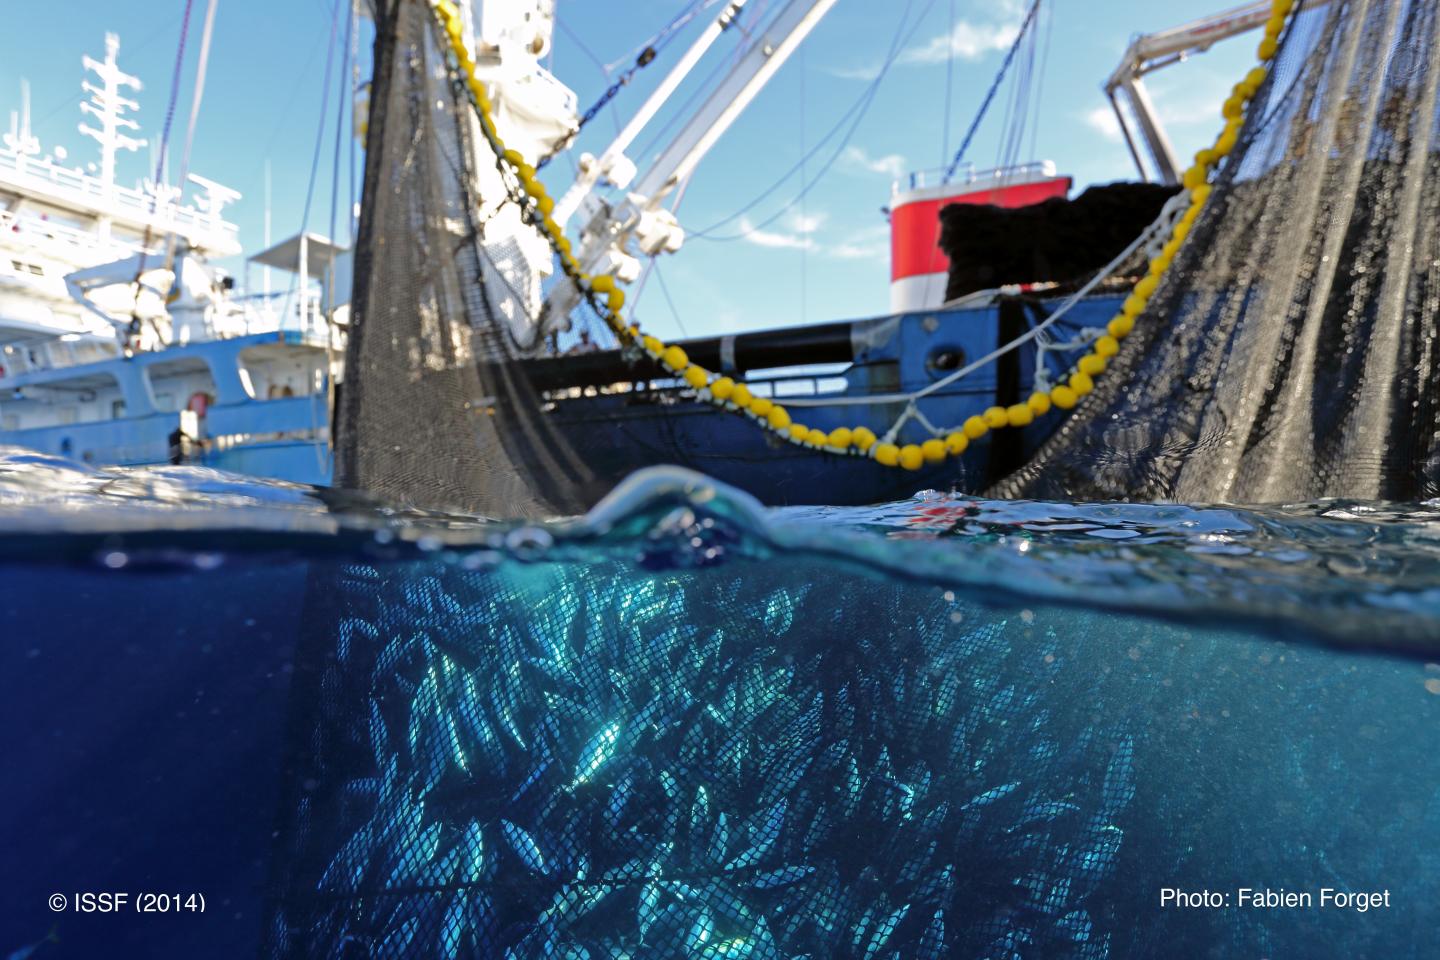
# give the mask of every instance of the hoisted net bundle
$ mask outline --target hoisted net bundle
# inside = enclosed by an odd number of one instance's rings
[[[1440,492],[1435,336],[1440,274],[1440,190],[1434,144],[1437,122],[1437,4],[1431,0],[1308,4],[1292,17],[1281,51],[1248,111],[1238,144],[1219,174],[1206,208],[1109,372],[1034,460],[992,491],[1003,497],[1264,502],[1326,497],[1422,499]]]
[[[593,478],[544,415],[544,399],[517,361],[537,351],[525,323],[540,311],[542,278],[528,267],[519,245],[534,239],[512,221],[519,216],[495,170],[495,159],[445,57],[429,5],[415,0],[383,0],[375,5],[377,62],[369,128],[363,218],[357,246],[354,325],[347,348],[345,382],[338,407],[337,479],[339,486],[364,489],[395,501],[514,517],[576,513],[588,506],[595,494],[580,492]]]

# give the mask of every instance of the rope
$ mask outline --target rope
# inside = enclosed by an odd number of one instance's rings
[[[203,97],[208,67],[208,59],[213,32],[214,21],[218,0],[209,0],[202,32],[202,38],[196,74],[195,87],[187,129],[184,151],[177,181],[182,191],[188,175],[195,131],[198,124],[198,118]],[[167,244],[165,268],[172,269],[176,242],[175,234],[171,232]]]
[[[941,162],[944,163],[946,157],[950,156],[951,118],[953,94],[954,56],[946,57],[946,71],[945,94],[943,115],[945,119],[942,138],[942,149]],[[955,5],[956,0],[949,0],[948,7],[948,36],[953,38],[955,29],[956,10]]]
[[[959,166],[975,135],[999,87],[1040,7],[1041,0],[1034,0],[1024,21],[978,111],[962,141],[960,146],[945,173],[944,181],[950,180]]]
[[[494,150],[496,163],[524,217],[548,240],[566,275],[625,347],[637,348],[695,391],[696,399],[755,421],[757,425],[798,446],[840,454],[869,457],[882,465],[913,470],[962,454],[971,442],[996,429],[1025,426],[1054,408],[1070,409],[1094,389],[1094,383],[1146,307],[1210,195],[1209,173],[1236,147],[1248,105],[1268,75],[1264,63],[1272,59],[1294,0],[1273,0],[1273,11],[1258,53],[1262,64],[1249,72],[1222,107],[1225,124],[1213,147],[1201,151],[1182,179],[1188,206],[1158,254],[1149,262],[1147,275],[1135,285],[1122,307],[1064,383],[1044,393],[1035,392],[1026,404],[989,408],[945,436],[920,413],[915,401],[996,358],[1005,347],[913,395],[892,395],[908,404],[899,421],[881,441],[868,427],[838,428],[829,433],[794,422],[787,408],[766,397],[754,397],[747,385],[692,364],[682,348],[643,334],[637,325],[627,323],[622,312],[626,297],[613,276],[583,274],[568,239],[550,216],[555,203],[519,151],[506,148],[494,125],[488,93],[464,44],[461,17],[452,0],[431,0],[441,26],[449,37],[454,66],[478,115],[481,132]],[[915,418],[937,435],[921,444],[896,445],[899,427]],[[1014,344],[1036,338],[1064,317],[1066,306]],[[1103,271],[1069,300],[1070,306],[1101,281]],[[1148,230],[1126,250],[1129,256],[1149,240]],[[799,409],[806,404],[791,399],[786,401]],[[865,398],[869,403],[883,402],[883,398]]]
[[[178,96],[193,0],[185,0],[175,61],[172,72],[172,82],[162,134],[154,181],[155,189],[152,197],[151,214],[147,222],[134,281],[134,294],[129,332],[131,336],[139,335],[139,299],[142,289],[141,279],[145,271],[149,246],[153,237],[153,221],[159,205],[160,187],[163,182],[170,134]]]
[[[640,56],[646,49],[653,48],[658,52],[674,40],[675,35],[706,9],[717,4],[721,0],[695,0],[680,12],[650,38],[634,48],[629,54],[605,66],[607,71],[616,69],[627,60]]]
[[[330,34],[327,44],[327,55],[323,76],[322,103],[307,185],[306,198],[303,209],[300,233],[302,244],[307,230],[317,180],[322,147],[325,136],[330,98],[330,83],[339,22],[340,0],[332,2]],[[291,300],[297,289],[300,279],[298,275],[293,275],[281,308],[281,323],[288,312]],[[304,291],[300,291],[302,312]]]
[[[542,169],[557,155],[568,148],[580,133],[620,92],[633,79],[634,75],[654,61],[658,55],[659,48],[648,44],[638,55],[634,64],[614,81],[594,104],[585,111],[574,128],[546,154],[539,158],[535,165],[536,169]],[[605,68],[608,76],[609,68]]]
[[[880,87],[904,46],[914,34],[936,1],[930,0],[906,34],[905,27],[915,0],[907,0],[889,51],[876,76],[856,100],[819,141],[769,187],[735,212],[703,229],[689,232],[691,237],[726,242],[742,239],[776,221],[804,198],[826,175],[843,153],[874,100]],[[838,133],[854,114],[854,119],[840,143],[810,183],[803,185],[799,193],[765,220],[737,233],[723,236],[713,236],[716,230],[744,215],[776,191],[794,175]]]

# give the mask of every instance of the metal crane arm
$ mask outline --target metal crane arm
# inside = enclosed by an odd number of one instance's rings
[[[645,196],[653,207],[691,173],[703,157],[723,135],[820,21],[827,15],[838,0],[791,0],[767,26],[763,35],[756,38],[731,71],[690,118],[680,133],[637,180],[634,192]]]
[[[658,111],[661,99],[673,93],[679,82],[667,80],[600,160],[584,159],[581,178],[556,207],[557,220],[577,219],[579,242],[575,255],[586,272],[614,273],[627,283],[639,276],[639,262],[627,249],[633,239],[640,252],[651,256],[677,250],[684,242],[684,231],[663,203],[686,178],[838,0],[787,0],[693,112],[684,117],[680,132],[634,178],[620,152]],[[562,284],[553,288],[547,305],[551,327],[561,324],[578,299],[571,286]],[[623,201],[611,205],[590,192],[602,176],[620,185],[632,183]],[[695,44],[702,53],[742,4],[731,3],[718,23]],[[671,77],[690,71],[699,55],[684,58]]]
[[[1215,43],[1264,26],[1273,7],[1269,0],[1262,0],[1203,18],[1169,29],[1136,37],[1128,47],[1119,65],[1102,86],[1116,114],[1123,135],[1142,178],[1149,180],[1150,176],[1138,150],[1135,137],[1117,95],[1123,92],[1157,169],[1160,181],[1169,184],[1179,183],[1182,170],[1141,79],[1146,74],[1186,59],[1191,54],[1207,50]],[[1308,5],[1312,10],[1324,5],[1329,0],[1316,0]]]

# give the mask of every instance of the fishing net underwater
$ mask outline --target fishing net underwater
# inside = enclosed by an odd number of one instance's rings
[[[1009,604],[875,574],[821,555],[652,564],[600,556],[544,559],[544,538],[511,543],[524,560],[410,561],[400,566],[347,563],[313,580],[297,670],[284,803],[274,858],[268,957],[887,958],[895,957],[1423,956],[1440,896],[1440,761],[1428,742],[1440,702],[1419,683],[1422,664],[1285,643],[1239,628],[1222,630],[1035,603]],[[1305,892],[1308,909],[1251,909],[1240,890]],[[1206,909],[1166,905],[1165,890],[1225,897]],[[1371,891],[1389,899],[1361,913],[1347,897]],[[718,536],[698,520],[694,538]]]
[[[895,957],[1427,956],[1440,902],[1440,760],[1431,740],[1440,712],[1440,594],[1435,589],[1437,507],[1337,504],[1286,513],[1159,506],[993,503],[938,496],[858,511],[765,511],[739,493],[675,470],[637,477],[585,519],[546,525],[495,523],[337,502],[333,494],[189,470],[95,470],[27,455],[0,468],[0,607],[8,642],[0,646],[0,716],[17,735],[6,752],[0,845],[9,855],[0,943],[27,950],[57,924],[57,956],[482,958]],[[46,896],[85,889],[194,891],[210,906],[184,915],[53,913]],[[1242,891],[1308,896],[1303,908],[1255,909]],[[1166,891],[1223,898],[1182,908]]]

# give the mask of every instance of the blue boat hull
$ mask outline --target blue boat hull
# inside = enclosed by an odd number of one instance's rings
[[[641,467],[663,464],[685,466],[744,490],[768,505],[863,505],[908,497],[922,489],[978,492],[1028,460],[1065,417],[1056,409],[1022,430],[997,431],[972,444],[963,455],[914,471],[885,467],[867,458],[814,451],[781,440],[740,415],[724,415],[678,386],[626,392],[600,393],[557,402],[553,421],[603,489]],[[846,387],[831,397],[837,404],[809,408],[787,399],[786,388],[817,377],[776,377],[773,392],[797,421],[828,432],[836,428],[864,426],[883,436],[904,413],[905,402],[871,402],[867,396],[915,392],[942,378],[949,371],[936,369],[930,360],[947,352],[968,362],[986,355],[1015,335],[1003,325],[999,306],[911,313],[862,323],[894,325],[893,334],[857,350],[854,363],[842,374]],[[1024,402],[1034,387],[1036,348],[1028,343],[1009,356],[916,402],[920,412],[937,427],[954,427],[994,405]],[[1080,327],[1103,327],[1119,307],[1120,296],[1096,296],[1078,303],[1065,318],[1063,340]],[[912,420],[901,429],[897,443],[921,443],[931,435]],[[1064,372],[1057,361],[1046,364],[1053,376]]]

